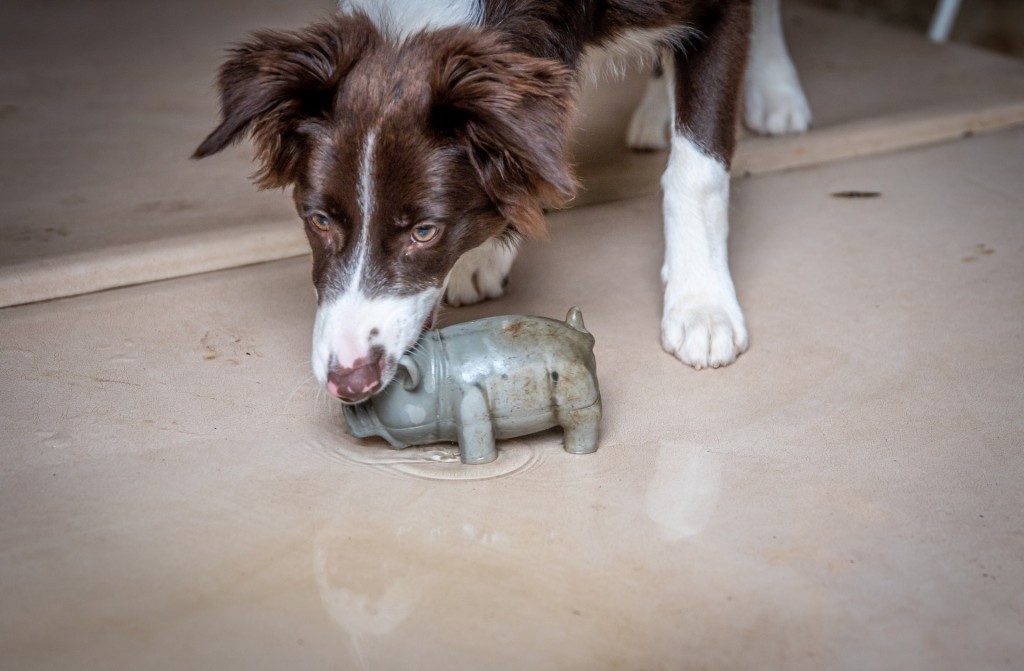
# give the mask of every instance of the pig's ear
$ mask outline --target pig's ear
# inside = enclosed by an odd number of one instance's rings
[[[419,367],[410,355],[406,354],[401,357],[398,362],[398,367],[406,372],[406,380],[403,387],[408,391],[414,391],[420,385],[421,377]]]

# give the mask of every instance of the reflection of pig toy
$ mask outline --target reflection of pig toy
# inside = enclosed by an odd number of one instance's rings
[[[426,332],[415,348],[399,360],[399,376],[382,392],[361,404],[343,407],[353,437],[382,436],[396,449],[439,442],[458,442],[462,461],[469,464],[487,463],[496,458],[495,440],[522,436],[555,426],[563,427],[565,450],[581,455],[597,450],[601,404],[593,352],[594,338],[585,328],[579,308],[571,308],[564,322],[538,317],[516,316],[493,317]]]

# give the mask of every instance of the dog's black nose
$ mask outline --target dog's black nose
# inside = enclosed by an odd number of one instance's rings
[[[383,351],[374,349],[369,357],[356,360],[351,367],[344,367],[332,364],[327,374],[327,388],[330,393],[346,403],[357,403],[364,400],[380,390],[382,373],[381,366],[383,359]]]

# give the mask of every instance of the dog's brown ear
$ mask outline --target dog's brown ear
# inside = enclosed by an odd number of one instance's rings
[[[283,187],[295,182],[303,158],[311,129],[316,128],[316,121],[330,114],[335,96],[340,83],[357,60],[380,37],[372,23],[362,15],[337,17],[296,32],[265,31],[254,34],[250,40],[234,48],[219,72],[218,85],[221,97],[221,123],[196,149],[193,158],[202,158],[220,151],[250,133],[260,167],[254,178],[261,188]]]
[[[546,231],[542,207],[561,207],[574,197],[577,186],[569,158],[568,138],[574,107],[575,78],[571,69],[557,61],[529,56],[505,46],[495,37],[474,31],[461,31],[447,35],[431,84],[434,97],[432,120],[435,127],[459,139],[463,144],[486,192],[515,230],[525,237],[545,237]]]

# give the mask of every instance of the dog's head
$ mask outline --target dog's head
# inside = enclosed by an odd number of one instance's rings
[[[294,33],[262,32],[234,50],[219,74],[223,121],[195,151],[197,159],[217,152],[247,134],[252,138],[259,167],[255,180],[261,188],[290,187],[313,252],[313,278],[318,298],[312,361],[317,380],[345,402],[359,402],[382,388],[394,376],[398,359],[432,322],[449,273],[460,255],[492,238],[506,236],[539,237],[545,234],[542,207],[560,205],[573,196],[575,184],[567,155],[567,131],[572,111],[573,74],[558,62],[528,56],[505,45],[498,36],[478,29],[454,28],[418,34],[400,41],[387,39],[364,15],[338,17]]]

